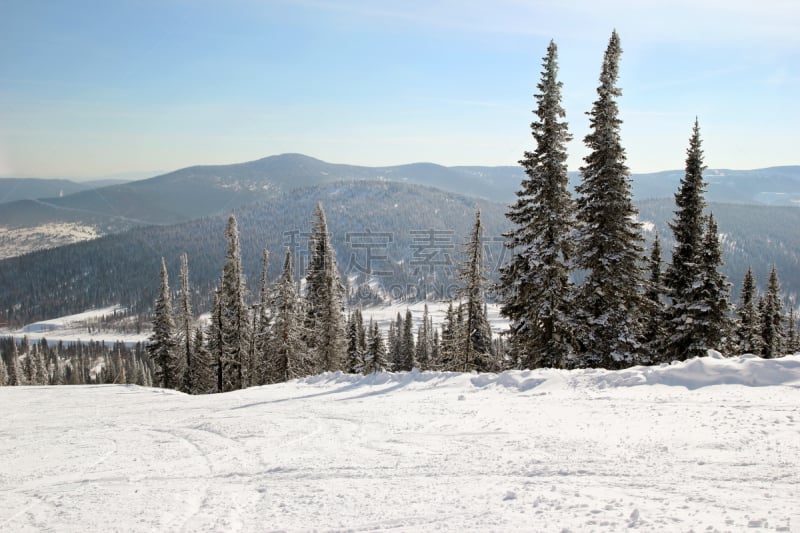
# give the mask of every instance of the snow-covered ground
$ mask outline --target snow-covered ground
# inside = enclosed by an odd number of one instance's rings
[[[81,224],[80,223],[48,223],[33,227],[17,228],[0,226],[0,259],[19,256],[34,251],[52,248],[78,242],[94,239],[99,235],[96,227]]]
[[[514,371],[497,375],[444,373],[379,374],[365,377],[335,374],[219,395],[191,397],[176,392],[130,386],[2,387],[0,395],[0,531],[308,531],[738,531],[800,531],[800,354],[773,361],[750,356],[727,359],[714,356],[656,368],[635,368],[622,371]]]
[[[122,314],[126,308],[119,306],[111,306],[103,308],[93,309],[80,313],[33,323],[17,329],[0,328],[0,336],[10,336],[19,339],[26,337],[31,341],[38,341],[44,338],[51,342],[77,342],[104,341],[109,344],[118,341],[124,342],[130,345],[146,341],[151,333],[149,329],[140,333],[123,333],[116,331],[99,329],[99,322],[102,317],[112,315],[116,312]]]

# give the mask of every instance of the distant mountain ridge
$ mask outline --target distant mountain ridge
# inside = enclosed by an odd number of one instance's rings
[[[281,193],[305,187],[345,181],[377,180],[394,181],[423,185],[503,203],[511,203],[525,175],[521,166],[459,166],[447,167],[431,163],[415,163],[395,166],[373,167],[329,163],[301,154],[282,154],[248,162],[225,165],[192,166],[148,179],[102,187],[85,188],[82,184],[72,183],[63,196],[29,196],[61,209],[72,209],[109,217],[127,218],[155,224],[173,223],[214,214],[249,203],[273,198]],[[707,169],[706,176],[709,185],[706,197],[711,202],[749,203],[769,205],[800,205],[800,165],[742,171]],[[673,197],[684,171],[676,171],[632,175],[633,193],[636,200]],[[569,174],[573,185],[580,180],[577,170]],[[7,217],[0,216],[0,225],[14,225]]]
[[[22,178],[0,177],[0,204],[23,200],[32,200],[46,198],[59,197],[97,188],[122,184],[127,180],[103,180],[80,182],[64,179]]]
[[[149,220],[153,223],[171,223],[209,215],[250,203],[273,198],[282,193],[301,188],[345,181],[383,180],[419,184],[497,201],[501,198],[511,198],[511,192],[518,186],[523,174],[518,167],[486,167],[485,172],[474,172],[467,167],[446,167],[430,163],[421,163],[384,167],[368,167],[329,163],[299,154],[283,154],[248,162],[226,165],[193,166],[148,179],[122,185],[102,188],[48,200],[52,204],[59,207],[89,210],[108,216],[119,216]]]
[[[474,220],[476,209],[480,209],[487,235],[497,239],[506,228],[504,207],[500,204],[412,184],[376,181],[358,182],[351,181],[328,184],[291,191],[260,203],[243,206],[235,210],[239,226],[244,270],[253,294],[259,277],[261,251],[266,246],[271,254],[271,280],[279,275],[287,245],[294,250],[298,279],[304,272],[312,214],[318,200],[324,204],[341,268],[350,289],[369,282],[369,272],[386,272],[384,291],[396,286],[401,293],[422,285],[421,280],[435,278],[440,285],[453,276],[454,262]],[[69,313],[70,309],[87,309],[105,301],[115,301],[134,310],[146,310],[151,306],[157,287],[151,272],[157,272],[161,256],[165,257],[172,273],[181,252],[189,253],[192,285],[197,288],[193,305],[198,310],[206,310],[225,258],[224,231],[227,213],[178,224],[135,228],[122,233],[0,261],[0,321],[27,323],[35,319]],[[414,265],[414,250],[426,252],[418,257],[429,257],[430,231],[438,231],[436,238],[450,246],[440,250],[435,263]],[[391,257],[369,263],[364,243],[377,242],[370,255]],[[502,250],[502,242],[496,240],[491,243],[496,256]],[[438,267],[449,266],[449,273]]]
[[[69,243],[49,234],[48,229],[62,223],[76,225],[86,231],[82,234],[105,235],[148,224],[172,224],[227,212],[249,204],[271,200],[295,190],[333,183],[353,181],[381,181],[423,185],[508,205],[512,203],[525,175],[521,166],[461,166],[447,167],[431,163],[415,163],[395,166],[373,167],[329,163],[300,154],[282,154],[248,162],[226,165],[192,166],[147,179],[97,188],[76,190],[69,194],[26,200],[0,204],[0,231],[6,230],[6,238],[0,241],[0,257],[7,257],[37,249],[37,241],[29,236],[41,232],[40,248]],[[743,171],[707,170],[706,175],[709,185],[706,197],[708,201],[743,204],[800,206],[800,165]],[[672,199],[679,186],[683,170],[632,175],[632,191],[637,202],[649,199]],[[17,233],[27,236],[26,246],[15,246]],[[573,187],[579,180],[578,171],[569,173]],[[41,191],[54,190],[57,184],[49,183]],[[71,184],[81,187],[87,184]]]

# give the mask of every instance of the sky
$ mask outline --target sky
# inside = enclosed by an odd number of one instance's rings
[[[514,165],[533,144],[530,128],[543,55],[551,38],[557,43],[564,105],[573,139],[569,146],[569,170],[577,170],[587,152],[583,143],[604,52],[613,29],[619,32],[623,50],[620,67],[622,138],[633,173],[683,168],[693,121],[698,117],[708,167],[746,169],[798,163],[800,61],[800,4],[794,0],[549,0],[260,0],[1,0],[0,5],[0,176],[92,178],[154,174],[193,165],[238,163],[287,152],[302,153],[331,162],[377,166],[425,161],[448,165]]]

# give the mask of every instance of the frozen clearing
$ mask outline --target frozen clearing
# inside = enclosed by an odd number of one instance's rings
[[[366,377],[334,374],[203,398],[136,386],[0,387],[0,531],[263,531],[267,530],[428,531],[800,531],[800,355],[769,361],[750,356],[728,359],[713,356],[658,368],[636,368],[623,371],[513,371],[498,375],[442,373],[380,374]]]

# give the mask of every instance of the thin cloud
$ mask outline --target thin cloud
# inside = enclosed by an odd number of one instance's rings
[[[800,41],[800,3],[793,0],[768,0],[756,3],[749,0],[603,0],[579,0],[556,3],[537,0],[497,0],[490,3],[476,0],[442,1],[409,0],[401,3],[374,2],[370,0],[303,0],[300,4],[312,8],[373,20],[389,22],[400,21],[416,25],[480,33],[514,34],[564,38],[592,38],[615,27],[622,33],[640,40],[676,42],[711,42],[719,40],[762,40],[792,44]],[[559,28],[558,35],[552,35],[554,28]]]

